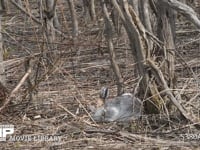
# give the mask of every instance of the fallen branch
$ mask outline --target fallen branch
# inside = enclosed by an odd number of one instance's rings
[[[15,94],[24,83],[30,74],[31,72],[31,68],[29,68],[25,75],[23,77],[18,84],[12,91],[8,97],[7,99],[6,97],[6,99],[3,103],[2,107],[0,107],[0,112],[6,107],[11,100],[12,96],[13,98]]]

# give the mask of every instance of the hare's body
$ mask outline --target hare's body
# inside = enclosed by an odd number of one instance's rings
[[[121,121],[128,121],[134,119],[136,119],[141,116],[142,110],[141,111],[142,105],[142,104],[140,100],[129,93],[125,93],[125,94],[116,97],[112,99],[107,99],[109,100],[104,99],[104,105],[97,109],[92,117],[95,121],[102,122]],[[103,90],[107,92],[109,91]],[[103,96],[106,97],[108,96]],[[102,95],[102,92],[101,93]]]

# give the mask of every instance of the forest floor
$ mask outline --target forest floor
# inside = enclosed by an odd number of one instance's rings
[[[95,24],[87,24],[83,19],[80,23],[80,34],[74,42],[70,39],[64,39],[58,36],[56,43],[56,50],[52,52],[44,42],[42,27],[38,28],[34,23],[24,24],[24,22],[31,22],[31,20],[20,13],[11,12],[7,17],[6,15],[3,36],[5,37],[4,46],[6,52],[5,59],[8,88],[10,92],[25,74],[24,61],[27,56],[34,56],[30,59],[32,71],[30,79],[33,83],[39,67],[42,68],[40,74],[44,77],[35,90],[31,102],[27,89],[27,83],[24,84],[15,95],[10,103],[0,115],[1,123],[14,125],[14,133],[12,137],[22,136],[43,137],[41,136],[60,137],[54,141],[46,141],[37,139],[29,141],[25,141],[18,139],[1,143],[0,149],[73,149],[159,149],[198,149],[200,142],[200,132],[195,126],[188,122],[179,115],[173,114],[169,116],[162,114],[149,115],[145,114],[138,120],[125,123],[96,123],[91,120],[89,107],[96,104],[99,98],[99,90],[104,86],[108,86],[111,91],[111,97],[116,96],[116,90],[115,77],[110,66],[109,57],[105,40],[103,36],[102,26]],[[183,105],[190,109],[193,114],[199,115],[200,101],[198,79],[200,75],[200,32],[193,27],[190,23],[183,21],[176,24],[176,70],[178,86],[177,90],[182,91],[182,95],[184,100]],[[122,36],[115,39],[114,41],[118,62],[122,72],[125,83],[125,92],[133,92],[134,88],[137,83],[139,78],[135,71],[135,64],[126,39],[122,33]],[[49,70],[46,60],[39,55],[43,49],[52,54],[55,60],[58,59],[57,63],[52,65],[56,68]],[[49,71],[49,74],[44,73]]]

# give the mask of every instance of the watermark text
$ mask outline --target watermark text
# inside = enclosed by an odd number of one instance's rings
[[[184,140],[191,141],[196,140],[200,140],[200,133],[196,134],[192,133],[186,133],[184,134],[180,134],[181,141],[182,140],[183,140],[186,141]]]

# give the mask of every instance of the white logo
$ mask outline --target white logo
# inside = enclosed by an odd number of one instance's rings
[[[14,125],[0,125],[0,142],[3,141],[10,141],[14,142],[19,141],[52,141],[57,142],[61,141],[61,137],[60,136],[52,135],[33,135],[35,134],[30,135],[10,135],[13,134],[14,132]],[[7,137],[9,135],[11,136]]]
[[[0,141],[6,141],[6,136],[9,134],[13,134],[14,132],[14,125],[0,125]]]

